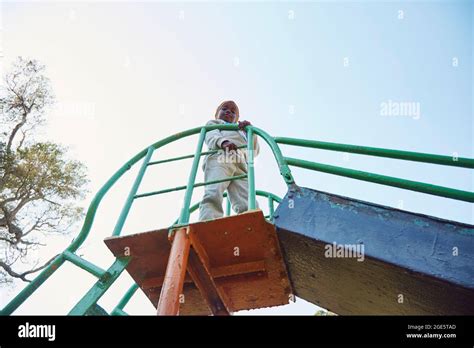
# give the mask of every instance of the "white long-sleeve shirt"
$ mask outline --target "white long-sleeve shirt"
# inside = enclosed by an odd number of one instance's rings
[[[233,143],[237,146],[247,145],[247,135],[245,131],[240,130],[236,131],[224,130],[215,129],[206,133],[205,142],[209,150],[217,150],[221,149],[222,143],[225,141],[229,141]],[[260,149],[257,135],[253,134],[254,150],[254,158],[259,154]],[[217,119],[207,121],[206,126],[218,124],[226,124],[225,120]],[[247,157],[248,159],[247,148],[242,148],[237,151],[245,158],[245,162],[248,162]],[[204,164],[205,163],[210,155],[206,155],[204,160]]]

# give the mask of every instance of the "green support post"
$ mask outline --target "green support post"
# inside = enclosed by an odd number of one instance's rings
[[[117,305],[113,310],[111,314],[112,315],[127,315],[123,310],[127,303],[128,303],[139,287],[138,284],[134,283],[128,290]]]
[[[253,131],[252,127],[248,126],[247,132],[247,136],[248,164],[248,175],[247,173],[248,179],[248,210],[253,210],[256,206],[255,182],[254,165],[254,150]]]
[[[196,151],[188,181],[187,187],[179,220],[178,222],[179,224],[188,223],[190,215],[189,209],[192,197],[195,180],[198,167],[200,160],[199,154],[201,153],[203,144],[205,139],[206,129],[202,127],[200,134]]]
[[[230,216],[231,214],[231,203],[228,195],[227,194],[226,201],[226,216]]]
[[[120,215],[112,234],[114,236],[119,236],[122,230],[124,224],[129,212],[135,196],[143,177],[149,162],[154,150],[155,149],[151,146],[147,149],[147,153],[137,176],[123,208]]]
[[[273,199],[270,197],[268,197],[269,211],[269,218],[271,219],[273,216],[274,212],[274,208]]]
[[[280,173],[288,187],[295,183],[295,182],[290,169],[286,162],[278,145],[274,139],[267,133],[261,129],[256,127],[252,127],[253,132],[261,137],[269,146],[279,167]]]

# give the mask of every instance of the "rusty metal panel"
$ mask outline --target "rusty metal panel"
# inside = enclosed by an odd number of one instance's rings
[[[274,221],[296,295],[339,314],[474,314],[474,226],[401,210],[301,187],[294,186],[287,194],[275,212]],[[328,252],[344,246],[358,246],[363,256],[343,257]]]
[[[288,304],[292,291],[285,265],[281,252],[274,225],[266,221],[261,210],[254,210],[245,213],[219,219],[190,224],[190,232],[202,248],[200,252],[204,257],[219,291],[231,312],[247,309],[253,309]],[[128,253],[133,257],[126,269],[156,307],[160,293],[170,249],[168,238],[168,228],[126,236],[106,238],[105,243],[116,257]],[[207,305],[189,276],[186,276],[184,287],[184,301],[180,309],[180,314],[197,315],[210,314]]]

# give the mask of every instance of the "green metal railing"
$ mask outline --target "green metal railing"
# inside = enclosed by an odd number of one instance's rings
[[[129,170],[143,158],[143,161],[111,235],[119,236],[135,199],[181,190],[185,190],[183,204],[178,218],[170,227],[189,224],[190,214],[198,209],[200,202],[190,206],[194,188],[215,183],[248,178],[248,209],[254,209],[256,205],[256,196],[262,196],[268,199],[269,214],[265,218],[272,219],[274,212],[274,202],[280,203],[282,199],[271,193],[255,189],[254,153],[253,134],[257,135],[268,144],[279,168],[280,174],[288,187],[295,183],[289,166],[293,166],[409,190],[474,203],[474,193],[455,189],[402,179],[283,156],[278,144],[313,148],[434,164],[474,169],[474,159],[445,156],[422,153],[368,147],[281,137],[274,138],[259,128],[251,126],[246,127],[247,133],[247,145],[239,148],[247,148],[248,158],[248,171],[246,175],[240,175],[202,183],[195,183],[199,162],[201,156],[216,153],[220,150],[202,151],[202,146],[207,132],[216,129],[238,131],[237,124],[223,124],[193,128],[163,139],[144,149],[121,167],[102,187],[94,197],[87,211],[81,231],[71,244],[60,254],[0,312],[1,315],[9,315],[15,310],[66,261],[68,261],[94,275],[99,279],[88,293],[79,301],[69,314],[74,315],[83,315],[92,308],[124,270],[130,261],[129,257],[117,258],[109,268],[105,270],[74,254],[89,235],[95,215],[102,199],[113,185]],[[137,193],[147,168],[151,166],[191,158],[193,161],[187,185],[146,193]],[[194,154],[150,162],[154,151],[175,141],[199,133],[198,143]],[[138,288],[135,283],[126,293],[119,303],[112,311],[111,315],[126,315],[124,308]],[[228,196],[226,202],[226,215],[230,215],[231,205]]]
[[[284,162],[289,165],[346,177],[409,190],[452,199],[468,202],[474,202],[474,193],[466,191],[414,181],[361,171],[335,166],[302,160],[288,157],[283,157]],[[423,153],[368,147],[308,140],[288,138],[284,137],[277,137],[273,139],[279,144],[282,144],[336,151],[405,160],[449,166],[474,169],[474,159],[451,156],[446,156]]]
[[[134,198],[139,198],[151,196],[176,191],[183,190],[187,189],[188,185],[182,185],[184,186],[180,186],[172,188],[156,191],[140,194],[135,195]],[[238,180],[239,179],[243,179],[247,177],[247,174],[241,174],[243,175],[233,176],[226,178],[199,183],[193,185],[194,188],[197,187],[228,181]]]
[[[381,157],[406,160],[427,163],[468,168],[474,168],[474,159],[466,158],[459,158],[456,156],[446,156],[398,150],[385,149],[379,148],[361,146],[344,144],[325,142],[311,140],[299,139],[284,137],[275,137],[274,140],[279,144],[283,144],[296,146],[314,148],[342,152],[367,155]]]
[[[119,316],[128,315],[127,313],[123,311],[124,306],[128,303],[138,288],[138,284],[133,284],[120,301],[118,305],[114,309],[111,314]],[[256,196],[266,197],[268,200],[270,214],[264,217],[269,219],[273,219],[274,209],[274,202],[280,203],[282,199],[279,197],[269,192],[260,190],[256,190]],[[230,216],[230,201],[226,192],[225,192],[223,197],[227,198],[226,202],[227,202],[226,216]],[[191,206],[189,210],[190,214],[197,210],[199,208],[200,202],[198,202]],[[173,226],[176,226],[178,224],[179,218],[174,222]]]

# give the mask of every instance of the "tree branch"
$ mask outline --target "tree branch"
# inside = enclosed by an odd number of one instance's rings
[[[11,265],[9,265],[2,261],[0,261],[0,267],[4,269],[11,277],[18,278],[26,282],[31,282],[31,280],[27,279],[26,276],[33,273],[37,272],[47,267],[47,266],[60,254],[56,255],[40,267],[21,273],[18,273],[14,271],[11,267]]]
[[[23,115],[22,120],[14,127],[10,136],[6,147],[6,151],[7,155],[11,153],[11,147],[15,136],[19,129],[26,123],[28,114],[25,112]]]

